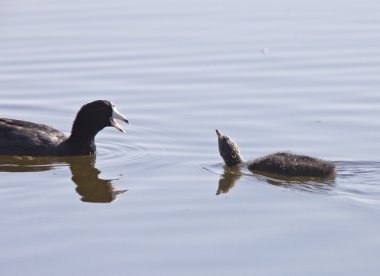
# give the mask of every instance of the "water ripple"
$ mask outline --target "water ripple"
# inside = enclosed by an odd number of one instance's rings
[[[279,186],[295,190],[305,191],[315,193],[330,193],[334,184],[334,181],[328,180],[322,180],[314,178],[292,177],[278,177],[274,175],[267,175],[255,174],[251,172],[246,168],[236,169],[227,168],[223,164],[219,163],[217,164],[213,164],[205,165],[201,166],[201,170],[207,173],[216,175],[220,175],[220,182],[228,179],[232,182],[236,182],[239,178],[243,176],[250,181],[255,182],[265,182],[272,185]]]
[[[139,145],[133,145],[115,141],[112,143],[98,142],[97,145],[98,152],[97,153],[97,164],[103,166],[112,167],[124,165],[134,164],[143,162],[148,159],[150,155],[150,151],[146,147]]]
[[[378,178],[380,174],[380,162],[372,161],[336,161],[337,171],[337,177],[334,181],[330,180],[324,180],[293,178],[280,179],[269,176],[254,174],[245,168],[240,170],[236,169],[227,168],[221,163],[214,163],[201,165],[200,170],[205,173],[220,176],[220,184],[226,185],[226,178],[229,183],[230,188],[223,190],[226,192],[235,185],[239,178],[243,176],[253,182],[263,181],[269,184],[306,192],[331,195],[337,198],[343,199],[347,199],[352,202],[367,206],[376,208],[380,207],[380,186],[378,182]]]

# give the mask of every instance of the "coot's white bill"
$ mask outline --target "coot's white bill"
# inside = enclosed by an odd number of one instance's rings
[[[124,133],[125,133],[125,131],[115,119],[123,121],[128,124],[129,124],[128,120],[117,110],[115,106],[112,106],[112,117],[110,119],[111,125],[120,131]]]

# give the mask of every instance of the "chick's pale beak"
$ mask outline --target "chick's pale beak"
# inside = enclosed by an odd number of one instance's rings
[[[113,107],[112,116],[110,119],[110,121],[111,125],[120,131],[124,133],[125,133],[125,130],[120,126],[116,120],[120,120],[125,122],[125,123],[129,124],[128,120],[120,113],[118,111],[115,107]]]
[[[223,134],[216,129],[216,133],[219,139]]]

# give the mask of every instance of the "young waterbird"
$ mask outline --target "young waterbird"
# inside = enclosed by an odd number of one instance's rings
[[[238,145],[230,138],[217,130],[216,131],[218,138],[219,152],[227,167],[237,167],[246,166],[252,172],[260,174],[266,174],[266,173],[290,177],[311,177],[330,178],[335,176],[335,165],[331,162],[312,157],[285,152],[281,152],[265,156],[251,161],[245,162],[242,159]]]

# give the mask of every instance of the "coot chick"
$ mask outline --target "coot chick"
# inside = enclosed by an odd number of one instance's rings
[[[112,126],[124,133],[124,129],[114,120],[117,119],[128,123],[128,120],[121,114],[117,110],[112,102],[105,100],[98,100],[87,104],[82,107],[77,114],[72,127],[71,135],[67,137],[61,132],[51,127],[41,124],[37,124],[30,122],[12,119],[0,118],[0,155],[13,155],[44,156],[63,156],[86,155],[94,154],[96,150],[94,139],[97,133],[105,127]]]
[[[227,167],[238,167],[246,165],[248,169],[255,173],[267,173],[281,176],[298,177],[318,177],[327,178],[335,176],[335,166],[333,163],[316,158],[303,155],[299,155],[285,152],[281,152],[265,156],[251,161],[245,162],[242,159],[238,145],[230,138],[217,130],[216,131],[218,138],[219,152]]]

